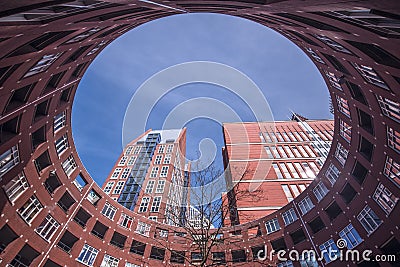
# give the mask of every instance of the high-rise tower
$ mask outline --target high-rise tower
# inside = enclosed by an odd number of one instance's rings
[[[149,218],[153,220],[170,224],[177,224],[182,213],[181,209],[182,205],[187,205],[187,197],[185,197],[183,187],[188,184],[185,174],[186,130],[185,129],[163,130],[149,130],[128,144],[124,149],[108,177],[102,187],[104,192],[109,195],[125,207]]]
[[[304,190],[316,176],[324,163],[330,149],[333,133],[333,120],[310,120],[294,114],[291,121],[282,121],[271,123],[267,122],[259,123],[225,123],[223,127],[225,146],[223,150],[224,164],[227,169],[226,181],[228,186],[237,183],[233,190],[227,193],[230,212],[229,216],[224,223],[233,225],[254,220],[274,212],[290,202]],[[337,171],[333,164],[331,172]],[[337,155],[339,162],[342,155]],[[342,153],[348,153],[343,149]]]

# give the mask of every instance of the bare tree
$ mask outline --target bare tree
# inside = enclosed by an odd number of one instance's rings
[[[191,172],[191,187],[189,188],[190,202],[188,209],[193,209],[196,211],[187,210],[186,214],[177,213],[176,208],[172,205],[167,205],[166,216],[165,221],[172,221],[174,225],[179,225],[183,231],[173,233],[183,243],[188,244],[188,249],[193,254],[181,253],[172,250],[172,246],[170,242],[165,242],[156,238],[161,247],[171,252],[171,256],[178,256],[188,262],[195,263],[199,266],[215,266],[226,262],[225,255],[222,251],[224,242],[223,227],[224,223],[233,211],[229,207],[233,205],[227,197],[222,197],[221,192],[226,191],[226,187],[233,191],[235,199],[239,199],[243,196],[248,195],[248,191],[238,190],[237,184],[252,171],[250,170],[235,170],[235,184],[225,184],[225,180],[224,173],[213,165],[205,166],[196,166],[195,171]],[[260,189],[252,194],[256,197],[262,196]],[[160,232],[156,237],[160,237],[164,234]]]

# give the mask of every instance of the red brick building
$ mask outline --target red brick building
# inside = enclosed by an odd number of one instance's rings
[[[388,0],[343,1],[335,0],[307,1],[256,0],[218,1],[187,0],[155,1],[109,0],[99,1],[70,1],[20,0],[2,2],[0,6],[0,180],[0,265],[60,267],[65,266],[182,266],[191,264],[195,251],[189,251],[190,243],[180,234],[184,229],[152,221],[118,204],[95,183],[80,160],[74,144],[71,125],[71,111],[76,90],[85,70],[104,47],[127,31],[154,19],[177,14],[196,12],[212,12],[245,18],[280,32],[301,49],[315,65],[327,85],[332,100],[335,123],[332,147],[318,177],[297,197],[279,210],[250,223],[221,228],[223,238],[208,259],[208,263],[223,262],[228,266],[330,266],[388,267],[398,265],[400,241],[399,216],[400,174],[400,58],[399,24],[400,7],[398,1]],[[266,246],[268,250],[299,251],[313,249],[320,256],[324,250],[335,247],[335,242],[340,238],[347,240],[351,247],[361,251],[371,250],[372,255],[397,255],[397,260],[380,262],[361,259],[347,261],[324,259],[317,263],[304,259],[297,261],[279,260],[275,254],[264,261],[257,260],[257,253]],[[344,164],[339,163],[335,155],[339,144],[349,151]],[[116,213],[102,213],[108,202],[118,207]],[[328,171],[332,163],[340,172],[334,173]],[[146,222],[150,227],[144,230],[140,222]],[[321,190],[323,183],[329,191]]]
[[[323,165],[328,155],[333,137],[334,125],[333,120],[311,120],[297,119],[299,116],[294,115],[297,120],[285,121],[278,121],[274,123],[225,123],[223,127],[225,146],[223,150],[224,162],[228,172],[226,176],[228,186],[234,184],[234,189],[227,193],[230,205],[230,215],[224,224],[233,225],[248,222],[272,213],[278,210],[298,196],[314,179]]]

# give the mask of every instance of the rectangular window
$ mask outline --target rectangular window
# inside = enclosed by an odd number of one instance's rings
[[[86,243],[83,247],[81,252],[77,259],[77,261],[82,263],[88,266],[93,266],[93,264],[95,260],[98,253],[98,250],[92,247],[87,244]]]
[[[300,174],[301,178],[308,178],[307,174],[306,173],[302,167],[303,166],[299,163],[298,162],[294,163],[294,164]]]
[[[284,147],[286,151],[289,156],[289,158],[295,158],[295,156],[290,148],[290,147],[285,145]]]
[[[275,157],[273,155],[270,147],[266,146],[267,147],[264,147],[266,151],[267,155],[267,156],[269,159],[273,159]]]
[[[283,163],[279,163],[279,165],[281,169],[283,172],[284,177],[287,178],[291,178],[291,176],[287,168],[286,169],[286,165]]]
[[[319,202],[326,196],[329,191],[322,181],[317,184],[317,185],[313,190],[313,192],[318,201]]]
[[[376,96],[376,97],[380,106],[382,113],[386,116],[400,123],[400,106],[399,102],[394,101],[384,97],[377,95]]]
[[[283,184],[281,185],[286,197],[288,201],[289,202],[293,200],[294,198],[288,186],[288,185]]]
[[[101,263],[100,267],[118,267],[119,259],[113,257],[107,254],[106,254],[103,259],[102,263]]]
[[[159,180],[157,184],[156,191],[156,193],[163,193],[165,185],[165,180]]]
[[[151,194],[153,191],[154,186],[155,182],[154,180],[149,180],[146,187],[145,192],[145,194]]]
[[[138,233],[145,236],[149,236],[150,229],[150,225],[143,222],[138,221],[137,227],[136,229],[136,233]]]
[[[287,163],[287,167],[288,167],[291,173],[291,177],[296,178],[300,178],[299,174],[297,172],[292,163],[288,162],[290,163]]]
[[[8,198],[9,198],[10,202],[13,203],[25,192],[25,190],[29,188],[29,185],[24,174],[25,173],[20,173],[5,185],[4,189]]]
[[[348,124],[342,120],[340,120],[340,136],[349,143],[350,143],[351,139],[352,127]]]
[[[304,145],[304,147],[308,153],[310,155],[312,156],[310,157],[316,157],[316,156],[314,152],[310,147],[309,145]]]
[[[130,170],[130,168],[125,168],[122,173],[121,178],[122,179],[127,179],[130,173],[131,168]]]
[[[140,267],[142,266],[134,264],[132,263],[126,262],[125,265],[125,267]]]
[[[287,158],[288,157],[285,151],[282,146],[278,146],[278,148],[277,146],[278,150],[282,156],[283,158]]]
[[[302,213],[302,215],[304,215],[310,211],[314,206],[314,205],[311,200],[307,195],[305,198],[298,203],[298,205]]]
[[[156,178],[158,174],[159,167],[153,167],[150,174],[150,178]]]
[[[135,156],[131,156],[129,159],[128,163],[126,164],[129,165],[133,165],[136,159],[136,157]]]
[[[118,164],[120,166],[122,166],[126,164],[128,157],[127,156],[123,156],[120,160]]]
[[[335,152],[335,156],[336,158],[342,166],[344,166],[348,156],[348,150],[344,148],[342,144],[338,142],[337,147]]]
[[[306,157],[310,157],[306,151],[305,150],[303,146],[301,145],[297,146],[297,147],[303,156],[303,157],[308,158]]]
[[[346,116],[350,118],[350,109],[347,100],[339,96],[336,96],[336,98],[338,106],[339,111],[345,115]]]
[[[331,86],[341,91],[343,91],[342,87],[341,87],[339,79],[335,76],[335,74],[331,72],[325,71],[325,74],[328,79],[330,84],[331,84]]]
[[[56,132],[60,129],[64,127],[66,124],[66,113],[65,111],[59,114],[54,117],[53,125],[54,132]]]
[[[140,152],[141,148],[141,146],[136,146],[134,150],[134,154],[138,154]]]
[[[29,200],[25,202],[25,204],[19,209],[18,210],[19,215],[29,224],[30,224],[43,207],[42,205],[36,197],[35,195],[31,196]]]
[[[340,172],[336,166],[331,163],[327,171],[326,171],[325,175],[328,179],[330,181],[331,185],[334,185],[340,174]]]
[[[83,40],[99,31],[104,28],[95,27],[76,36],[66,42],[68,44],[78,42]]]
[[[57,230],[60,225],[50,214],[48,214],[41,224],[35,229],[36,233],[37,233],[43,238],[47,241],[50,241],[51,238]]]
[[[161,164],[162,160],[162,155],[158,155],[155,157],[154,164],[158,164],[156,165]]]
[[[390,214],[391,212],[394,208],[398,200],[398,198],[394,196],[390,190],[383,185],[384,184],[379,183],[373,195],[373,198],[378,204],[385,212],[386,214]]]
[[[316,61],[322,64],[326,64],[325,63],[321,57],[315,52],[312,49],[312,48],[307,47],[306,50]]]
[[[396,161],[389,157],[387,157],[386,160],[384,168],[384,175],[386,176],[399,187],[400,187],[400,164]]]
[[[296,196],[300,195],[300,191],[298,190],[297,185],[291,184],[290,187],[295,197],[298,197]]]
[[[342,239],[346,240],[347,249],[352,249],[354,248],[363,241],[363,240],[358,233],[351,224],[348,224],[343,230],[339,232],[339,235]]]
[[[119,225],[125,228],[130,229],[131,226],[133,222],[133,218],[123,213],[122,213],[120,218],[118,222],[118,226]]]
[[[117,179],[119,176],[122,170],[122,168],[116,168],[110,178],[113,179]]]
[[[282,157],[281,156],[278,152],[276,147],[272,146],[270,147],[269,147],[272,152],[272,153],[274,156],[274,157],[278,159]]]
[[[169,167],[167,166],[162,166],[161,172],[160,173],[160,177],[167,177]]]
[[[104,40],[102,41],[89,51],[86,56],[89,56],[96,53],[97,51],[101,49],[101,47],[102,47],[107,44],[107,41]]]
[[[337,51],[349,54],[353,54],[351,52],[340,44],[333,40],[325,36],[321,35],[319,35],[315,34],[314,36],[322,42],[324,43],[333,49]]]
[[[316,173],[314,172],[313,171],[310,167],[311,163],[310,165],[308,162],[303,162],[301,163],[305,171],[307,177],[310,178],[314,178],[316,177]]]
[[[56,151],[59,156],[69,147],[68,140],[66,134],[65,134],[57,140],[56,141],[55,143]]]
[[[278,179],[282,179],[283,177],[283,176],[277,164],[275,163],[271,164],[273,165],[273,167]]]
[[[125,182],[123,181],[118,181],[113,192],[113,194],[120,194],[124,185]]]
[[[56,53],[54,54],[44,55],[34,66],[30,68],[26,74],[25,73],[24,78],[27,77],[31,76],[44,71],[48,69],[62,54],[63,53]]]
[[[265,224],[267,232],[267,234],[269,234],[277,231],[280,230],[280,226],[277,218],[274,218],[274,219],[267,221]]]
[[[163,197],[159,196],[156,196],[155,198],[154,196],[153,202],[151,208],[151,212],[158,212],[160,207],[161,202],[161,198]]]
[[[164,164],[170,164],[171,160],[171,154],[167,154],[164,159]]]
[[[167,147],[167,149],[166,153],[172,153],[174,145],[173,144],[169,144]]]
[[[358,214],[357,218],[364,228],[368,234],[370,234],[376,230],[382,222],[381,220],[369,206],[365,206],[363,210]]]
[[[158,153],[164,153],[165,146],[164,145],[160,145],[158,151]]]
[[[71,154],[62,164],[62,166],[64,171],[68,177],[72,174],[75,169],[77,169],[77,165],[72,155]]]
[[[399,132],[388,126],[387,128],[387,132],[388,146],[390,147],[398,153],[400,153],[400,132]]]
[[[339,258],[340,254],[340,253],[338,248],[332,238],[327,241],[319,246],[321,253],[324,257],[326,263],[328,263]]]
[[[114,185],[114,182],[108,182],[103,190],[106,194],[109,194],[111,191]]]
[[[138,212],[145,212],[147,211],[150,199],[149,197],[143,197],[140,204]]]
[[[125,154],[126,155],[128,155],[132,153],[133,147],[134,146],[130,146],[126,149]]]
[[[353,66],[359,73],[368,83],[373,84],[384,89],[389,90],[389,88],[385,82],[383,80],[375,71],[372,67],[367,66],[355,63],[351,63]]]
[[[298,218],[293,208],[290,209],[282,214],[282,217],[284,221],[285,225],[286,226],[292,223],[298,219]]]
[[[101,213],[105,216],[111,220],[113,220],[117,210],[117,208],[116,208],[110,204],[111,203],[106,202],[103,208]]]
[[[13,146],[8,150],[4,152],[4,153],[0,155],[0,177],[1,177],[11,169],[19,163],[19,155],[18,148],[17,146]]]

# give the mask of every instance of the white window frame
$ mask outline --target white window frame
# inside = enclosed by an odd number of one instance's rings
[[[69,144],[68,139],[66,134],[60,137],[60,138],[56,140],[55,145],[56,151],[58,156],[59,156],[64,152],[66,151],[69,146]]]
[[[325,176],[330,182],[332,186],[335,184],[340,175],[340,171],[339,170],[335,165],[331,163],[328,168],[328,169],[325,174]]]
[[[73,156],[71,154],[62,164],[63,169],[65,173],[68,177],[69,178],[72,173],[77,169],[77,165],[75,160]]]
[[[129,156],[122,156],[118,164],[118,166],[124,166],[126,164],[128,157]]]
[[[159,168],[158,166],[154,166],[151,171],[150,176],[150,178],[156,178],[158,175]]]
[[[319,202],[327,195],[329,191],[323,182],[321,181],[313,188],[313,192],[315,196],[316,197],[318,202]]]
[[[148,237],[150,232],[150,229],[151,225],[145,223],[140,221],[138,221],[137,227],[135,231],[137,233]]]
[[[388,215],[392,212],[395,207],[397,203],[399,198],[395,196],[392,192],[381,183],[379,183],[372,197],[377,204],[381,207],[384,212]]]
[[[170,154],[166,154],[164,158],[163,164],[170,164],[171,163],[171,159],[172,155]]]
[[[136,156],[131,156],[128,161],[127,164],[128,165],[133,165],[136,159]]]
[[[103,210],[102,208],[101,214],[113,221],[114,218],[117,212],[117,208],[113,206],[108,202],[107,201],[104,205]]]
[[[113,191],[113,194],[118,194],[118,196],[121,192],[124,186],[125,182],[123,181],[118,181]]]
[[[0,155],[0,177],[1,177],[15,166],[20,162],[19,155],[18,147],[19,146],[15,145]]]
[[[165,147],[165,145],[159,145],[158,153],[164,153]]]
[[[25,203],[22,207],[18,209],[18,213],[24,220],[29,226],[31,223],[44,207],[42,205],[35,195],[32,195]]]
[[[286,211],[287,212],[282,213],[282,217],[284,221],[285,226],[289,225],[297,220],[298,220],[297,214],[293,208],[290,209]]]
[[[151,212],[159,212],[160,207],[162,198],[161,196],[155,196],[153,199],[152,205],[150,211]]]
[[[142,199],[139,207],[138,212],[141,213],[147,212],[149,203],[150,201],[150,197],[142,197]]]
[[[102,262],[100,266],[101,267],[118,267],[119,261],[119,259],[107,254],[105,254]]]
[[[23,172],[19,174],[7,183],[4,187],[4,189],[8,198],[13,205],[17,199],[29,188],[29,184]]]
[[[350,143],[351,141],[352,126],[351,126],[344,121],[340,119],[340,135],[346,142]]]
[[[118,225],[129,230],[133,223],[133,218],[130,216],[124,213],[122,213],[118,222]]]
[[[347,100],[337,95],[336,96],[336,97],[338,108],[339,111],[346,116],[346,117],[351,118],[351,114],[349,105]]]
[[[360,236],[358,232],[356,230],[352,225],[353,224],[348,224],[344,229],[339,232],[339,236],[343,239],[347,241],[346,244],[347,249],[352,249],[359,245],[359,244],[363,242],[363,240]]]
[[[145,194],[150,194],[154,191],[153,190],[155,184],[155,180],[149,180],[146,186],[145,190]]]
[[[39,73],[47,70],[63,53],[61,52],[59,53],[49,54],[45,55],[33,66],[29,69],[23,77],[28,77]]]
[[[54,118],[53,125],[53,129],[54,133],[61,129],[62,128],[66,125],[66,113],[65,111],[61,113],[56,115]]]
[[[358,221],[359,221],[365,230],[368,234],[369,235],[373,233],[382,223],[382,221],[371,208],[367,205],[363,208],[363,209],[357,216]]]
[[[167,147],[166,153],[172,153],[174,145],[173,144],[169,144]]]
[[[157,186],[155,192],[156,193],[158,193],[162,194],[164,192],[165,184],[166,181],[164,180],[160,180],[157,182]]]
[[[39,235],[45,240],[49,242],[57,230],[60,225],[49,213],[44,219],[40,225],[35,229],[35,232]]]
[[[124,168],[124,170],[123,170],[121,175],[121,179],[127,179],[129,176],[131,169],[132,168],[127,167],[129,168]]]
[[[122,170],[122,168],[115,168],[110,178],[111,179],[118,179],[119,176]]]
[[[162,166],[160,173],[160,177],[167,177],[169,168],[169,166]]]
[[[379,96],[381,95],[376,95],[376,97],[380,107],[383,114],[388,117],[395,121],[400,123],[400,103],[389,99],[385,97]]]
[[[114,186],[114,181],[110,181],[108,182],[107,183],[105,187],[104,186],[103,192],[107,194],[108,196],[112,190],[112,189]]]
[[[314,205],[309,196],[307,196],[301,200],[298,204],[298,208],[299,207],[302,214],[303,215],[307,214],[308,212],[314,208]]]
[[[85,243],[77,259],[75,260],[87,266],[93,266],[93,264],[98,254],[98,250],[91,246]],[[81,260],[78,258],[82,258]]]
[[[345,164],[348,156],[349,151],[339,142],[338,141],[337,146],[335,153],[335,156],[336,158],[343,167],[344,167]]]
[[[161,164],[163,155],[156,155],[154,162],[154,164],[158,164],[157,165]]]
[[[266,222],[265,221],[265,225],[267,233],[268,234],[278,231],[281,229],[277,218],[274,218],[270,220]]]

